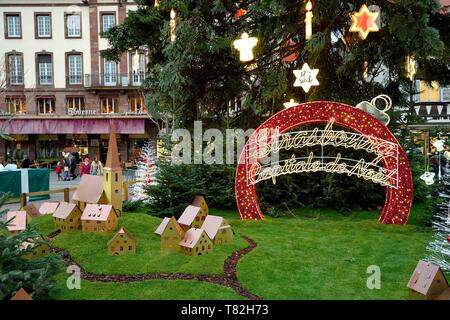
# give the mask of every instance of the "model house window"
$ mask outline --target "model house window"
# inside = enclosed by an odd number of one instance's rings
[[[50,38],[51,36],[51,18],[50,14],[37,14],[36,17],[36,21],[37,33],[36,31],[37,38]]]
[[[37,59],[38,61],[38,76],[39,84],[42,85],[51,85],[53,82],[53,75],[52,56],[49,54],[39,54]]]
[[[8,57],[9,71],[9,81],[10,85],[22,85],[23,83],[23,56],[22,54],[14,53],[15,54],[10,54]]]
[[[7,14],[5,15],[6,23],[6,37],[11,38],[20,38],[21,36],[21,18],[19,14]]]
[[[109,14],[111,13],[105,14],[107,13],[103,14],[102,15],[102,27],[101,31],[103,32],[107,32],[108,31],[116,25],[116,21],[115,14]]]
[[[101,98],[100,96],[101,108],[101,112],[105,114],[112,113],[118,113],[119,111],[119,104],[118,97],[116,96],[102,96]],[[108,176],[106,178],[108,181]]]
[[[431,84],[429,82],[425,81],[420,81],[420,101],[423,102],[433,102],[440,101],[440,86],[438,82],[436,81],[432,81]]]
[[[134,96],[129,96],[129,112],[134,113],[146,113],[145,100],[144,96],[136,95]]]
[[[6,104],[10,113],[13,114],[25,114],[26,112],[26,101],[25,97],[6,97]]]
[[[67,97],[66,98],[66,104],[68,113],[75,111],[84,111],[85,109],[85,98],[81,96],[69,96]]]
[[[104,85],[107,86],[115,86],[117,83],[117,66],[116,62],[107,60],[104,60]]]
[[[40,97],[36,99],[37,103],[37,106],[39,114],[54,114],[55,112],[55,98],[53,97]]]
[[[132,54],[132,59],[131,57],[132,63],[132,77],[133,85],[141,85],[145,79],[146,61],[146,59],[145,54],[142,53],[137,55],[136,54]]]
[[[81,85],[82,83],[82,56],[79,54],[72,54],[68,55],[68,81],[70,85]]]
[[[81,37],[81,15],[77,13],[73,13],[69,14],[66,14],[66,36],[70,38],[74,37],[72,38]]]

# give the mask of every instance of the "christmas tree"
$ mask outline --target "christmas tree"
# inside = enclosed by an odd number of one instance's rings
[[[157,152],[155,144],[151,141],[146,141],[142,149],[140,157],[137,160],[137,168],[136,179],[144,182],[137,183],[132,186],[131,195],[131,201],[142,201],[146,202],[148,199],[148,195],[145,190],[150,185],[156,184],[156,175],[158,171],[157,160]]]
[[[434,233],[431,241],[427,247],[427,254],[426,260],[441,267],[442,270],[446,272],[450,272],[450,191],[439,193],[440,198],[444,201],[436,206],[437,207],[435,215],[434,214],[432,224]]]

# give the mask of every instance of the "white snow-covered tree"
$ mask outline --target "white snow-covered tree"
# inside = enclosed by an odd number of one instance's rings
[[[426,260],[441,267],[444,272],[450,272],[450,194],[443,193],[439,195],[447,200],[443,204],[439,205],[439,208],[435,214],[433,218],[433,228],[434,234],[432,239],[427,247],[428,256],[427,254]]]
[[[140,200],[145,202],[149,197],[145,190],[148,185],[156,184],[156,175],[158,171],[157,160],[157,152],[155,143],[152,141],[147,141],[144,145],[140,156],[137,162],[137,172],[136,176],[137,180],[141,180],[142,182],[134,184],[131,191],[131,201],[136,201]]]

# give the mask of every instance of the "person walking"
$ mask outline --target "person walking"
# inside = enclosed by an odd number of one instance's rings
[[[64,173],[64,181],[69,181],[71,177],[70,175],[71,159],[69,156],[70,155],[65,155],[64,160],[64,169],[63,167]]]
[[[89,172],[93,175],[102,175],[102,173],[103,167],[101,162],[95,157],[91,164],[91,172]]]
[[[77,161],[74,155],[72,154],[70,154],[68,158],[69,158],[70,162],[69,168],[70,170],[70,177],[73,179],[71,180],[75,180],[77,176],[75,172],[77,165]]]
[[[63,180],[63,176],[62,178],[61,174],[63,170],[63,161],[59,160],[57,164],[55,170],[56,175],[57,173],[58,181],[59,181]]]
[[[81,166],[80,175],[81,177],[84,174],[90,174],[91,172],[91,165],[90,161],[88,157],[87,156],[84,160],[84,161]]]

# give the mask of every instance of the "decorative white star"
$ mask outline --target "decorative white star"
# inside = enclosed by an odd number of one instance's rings
[[[318,86],[319,84],[318,79],[317,81],[317,76],[319,72],[319,69],[310,69],[309,64],[305,63],[302,68],[301,70],[295,70],[293,71],[295,76],[296,76],[296,80],[294,84],[294,87],[302,87],[306,93],[310,90],[311,86]]]

